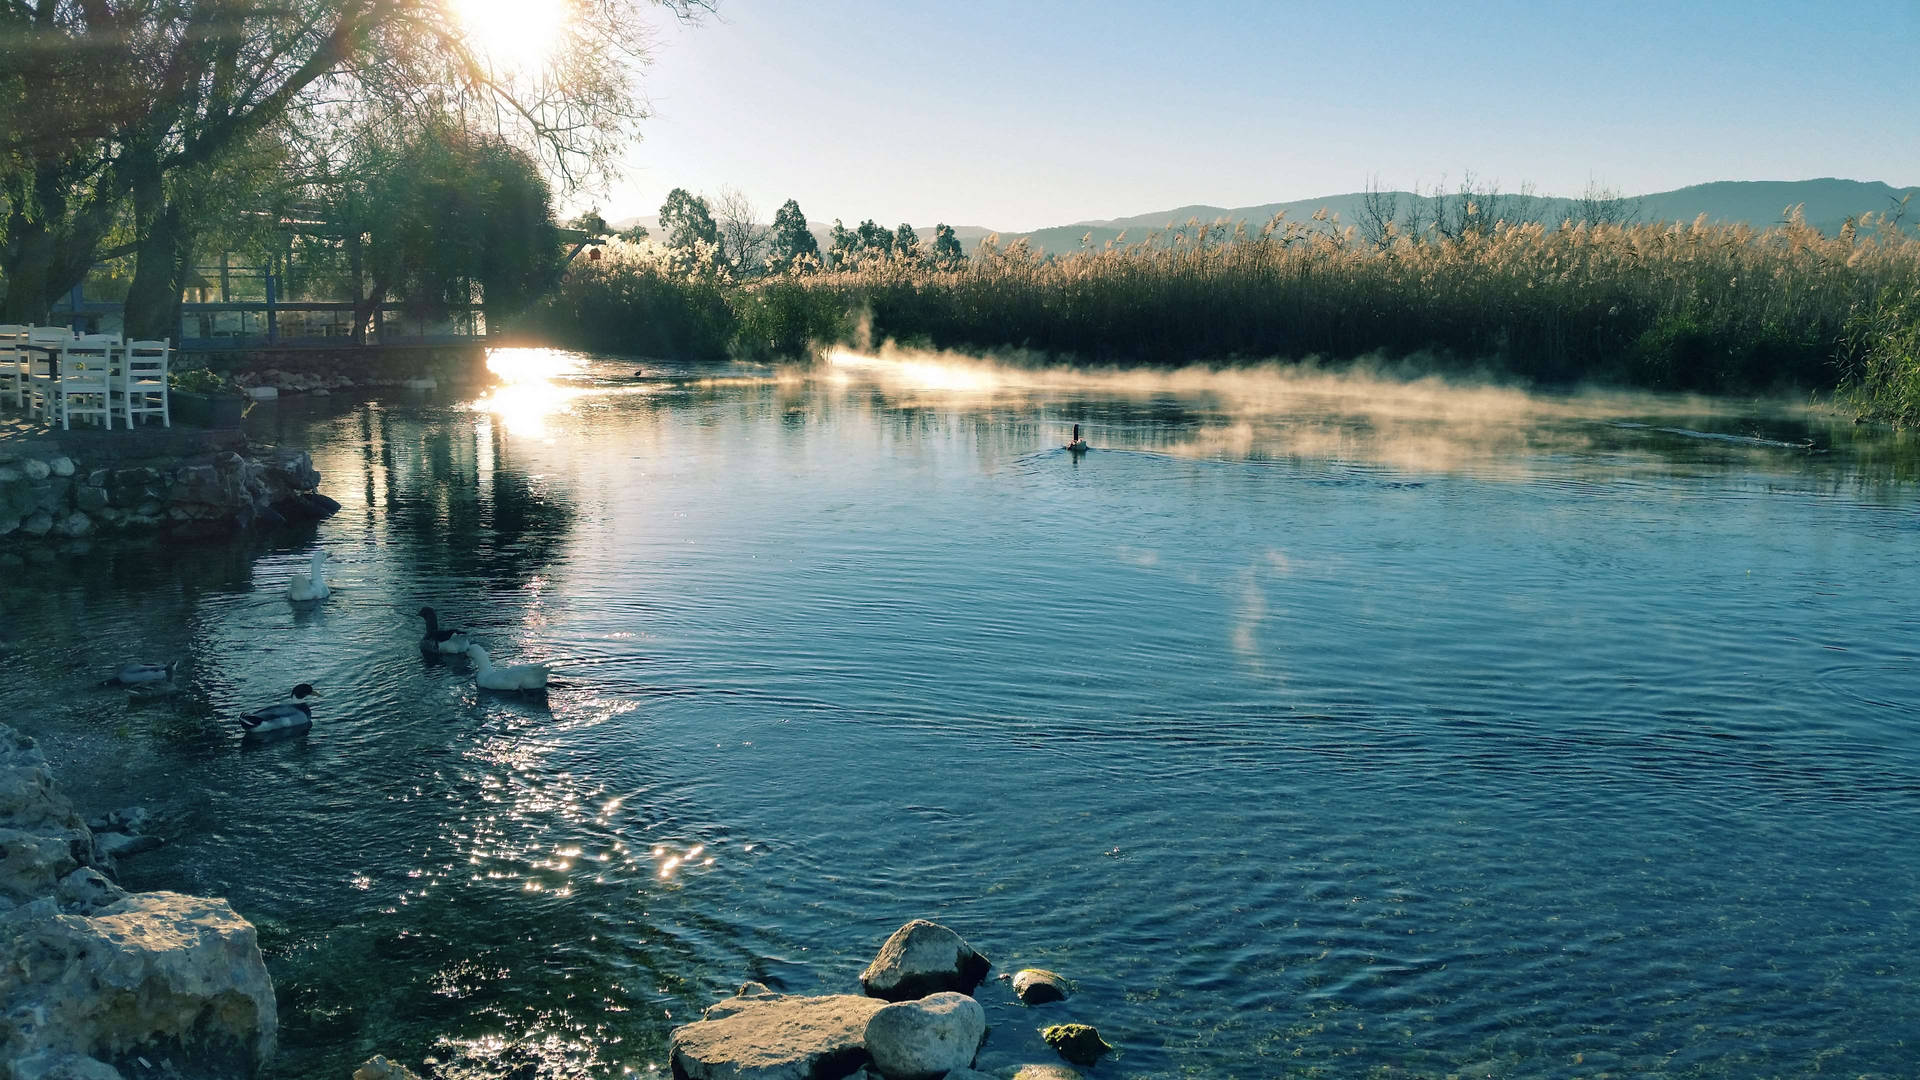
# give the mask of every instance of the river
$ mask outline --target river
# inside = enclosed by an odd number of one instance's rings
[[[504,384],[482,396],[288,399],[248,417],[256,436],[309,446],[341,513],[307,532],[185,548],[99,541],[83,554],[2,556],[0,714],[43,741],[72,794],[91,810],[148,804],[174,841],[126,864],[128,885],[225,896],[259,926],[282,1006],[278,1077],[340,1078],[375,1051],[458,1078],[661,1075],[668,1031],[749,978],[795,992],[846,992],[886,934],[914,916],[951,925],[1005,970],[1044,965],[1078,982],[1068,1004],[1023,1011],[997,981],[980,990],[992,1027],[982,1067],[1050,1059],[1033,1030],[1066,1018],[1095,1023],[1120,1052],[1093,1075],[1907,1075],[1920,1011],[1920,446],[1801,408],[1593,394],[1572,396],[1285,369],[1134,374],[1012,371],[941,356],[841,354],[815,369],[688,369],[540,350],[495,355]],[[488,644],[497,662],[548,661],[560,672],[545,703],[477,691],[464,666],[419,655],[423,603]],[[310,736],[244,748],[231,718],[306,681],[321,691]],[[94,686],[122,660],[184,660],[181,693],[152,703]],[[332,555],[333,598],[296,608],[284,589],[318,543]],[[1077,421],[1096,449],[1081,457],[1058,449]]]

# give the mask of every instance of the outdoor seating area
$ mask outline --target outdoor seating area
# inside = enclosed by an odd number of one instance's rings
[[[169,340],[124,340],[120,334],[76,334],[66,327],[0,325],[0,404],[9,405],[31,419],[69,431],[76,420],[113,430],[117,419],[121,428],[130,430],[157,417],[162,427],[171,428],[168,371],[174,348]]]

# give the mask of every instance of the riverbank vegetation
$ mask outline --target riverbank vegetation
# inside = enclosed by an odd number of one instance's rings
[[[881,341],[974,352],[1027,351],[1075,362],[1121,366],[1289,358],[1427,357],[1442,367],[1556,384],[1588,380],[1645,388],[1720,393],[1836,390],[1843,385],[1870,415],[1912,422],[1919,395],[1912,356],[1920,286],[1920,238],[1893,216],[1870,215],[1829,237],[1790,211],[1776,227],[1685,223],[1467,221],[1462,228],[1405,230],[1391,220],[1365,231],[1325,216],[1306,221],[1277,219],[1256,230],[1190,222],[1132,242],[1054,256],[988,238],[969,259],[898,241],[912,229],[892,230],[890,249],[856,230],[825,259],[789,259],[756,276],[741,275],[715,247],[620,246],[542,302],[526,327],[562,345],[669,355],[779,357],[826,345]]]
[[[218,258],[219,289],[227,292],[230,253],[262,290],[236,299],[265,300],[267,275],[277,280],[280,300],[354,301],[356,338],[382,298],[426,312],[481,304],[496,318],[516,313],[557,275],[549,177],[564,189],[607,174],[647,113],[634,76],[647,57],[650,12],[690,20],[708,10],[710,0],[640,0],[566,5],[564,20],[541,27],[541,49],[528,49],[528,33],[475,16],[478,9],[447,3],[265,3],[88,4],[64,0],[22,0],[0,10],[0,177],[0,323],[44,323],[82,282],[102,284],[94,298],[123,304],[125,332],[146,339],[176,336],[183,293],[208,290],[207,263]]]

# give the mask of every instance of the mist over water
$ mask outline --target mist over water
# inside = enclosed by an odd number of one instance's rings
[[[1006,971],[1046,965],[1080,984],[1068,1005],[1026,1011],[989,982],[987,1068],[1051,1058],[1033,1029],[1065,1018],[1095,1023],[1121,1053],[1097,1075],[1902,1075],[1911,1069],[1920,837],[1920,513],[1915,446],[1801,407],[1505,388],[1312,369],[1069,371],[891,349],[835,354],[821,367],[696,369],[551,352],[497,354],[502,384],[477,398],[287,401],[255,412],[256,435],[309,445],[342,512],[310,535],[177,551],[96,543],[92,562],[7,555],[0,713],[42,740],[87,809],[152,804],[178,838],[126,865],[129,885],[225,895],[260,925],[282,1004],[281,1077],[338,1077],[375,1051],[460,1078],[659,1075],[668,1031],[748,978],[796,992],[847,992],[885,934],[916,915],[953,925]],[[423,602],[507,661],[548,661],[564,674],[545,705],[477,692],[462,669],[416,653]],[[242,751],[230,718],[304,680],[323,689],[311,737]],[[189,685],[172,701],[134,706],[90,684],[119,660],[184,658]],[[318,542],[333,556],[334,599],[296,611],[282,591]],[[1096,450],[1078,459],[1059,449],[1078,422]]]

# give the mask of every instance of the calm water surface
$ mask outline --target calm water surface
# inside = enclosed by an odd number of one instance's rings
[[[1114,378],[1000,373],[930,360],[849,358],[820,370],[692,372],[558,354],[496,356],[510,383],[482,398],[286,401],[251,418],[261,436],[310,446],[342,513],[313,531],[190,551],[104,543],[51,563],[4,554],[0,714],[42,739],[88,809],[148,803],[178,839],[126,866],[129,885],[225,895],[260,926],[282,1005],[281,1077],[339,1077],[376,1051],[455,1077],[612,1077],[663,1072],[667,1031],[748,978],[797,992],[846,992],[884,935],[915,915],[951,924],[1006,970],[1041,964],[1079,982],[1069,1004],[1025,1011],[989,982],[987,1067],[1049,1058],[1033,1030],[1067,1018],[1095,1022],[1120,1052],[1097,1075],[1912,1076],[1920,1021],[1920,452],[1810,416],[1629,399],[1564,399],[1261,373]],[[462,663],[426,662],[414,649],[423,602],[476,632],[500,660],[543,659],[565,673],[545,704],[476,691]],[[310,737],[242,749],[230,717],[305,680],[323,691]],[[174,658],[191,669],[176,699],[136,705],[91,684],[122,660]],[[334,556],[332,600],[297,610],[283,590],[318,542]],[[1076,420],[1099,449],[1077,461],[1057,449]]]

